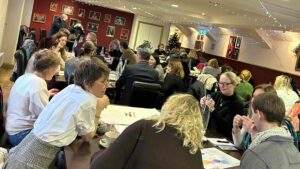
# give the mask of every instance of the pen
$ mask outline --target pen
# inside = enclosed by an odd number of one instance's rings
[[[217,140],[217,142],[222,143],[229,143],[229,141]]]

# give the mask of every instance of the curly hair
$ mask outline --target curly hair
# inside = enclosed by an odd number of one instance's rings
[[[191,154],[195,154],[202,146],[202,132],[203,126],[201,113],[200,106],[198,102],[192,95],[186,94],[175,94],[168,98],[168,99],[163,106],[161,110],[161,114],[157,116],[152,117],[151,119],[157,122],[153,126],[158,130],[157,132],[163,131],[166,125],[173,127],[177,130],[176,136],[179,136],[179,138],[183,138],[183,147],[188,147]]]
[[[279,75],[281,76],[277,76],[274,83],[274,88],[277,90],[282,89],[287,91],[292,90],[291,81],[291,80],[288,76],[284,75]]]

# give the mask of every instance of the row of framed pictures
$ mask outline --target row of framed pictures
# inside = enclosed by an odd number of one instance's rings
[[[101,16],[101,12],[93,11],[89,11],[88,19],[98,21],[100,21]],[[74,13],[74,8],[73,6],[65,5],[63,3],[62,7],[62,11],[61,12],[66,14],[69,15],[73,15]],[[126,18],[118,16],[116,16],[114,22],[115,25],[120,25],[124,26],[126,21]],[[58,7],[58,3],[54,2],[50,2],[50,6],[49,10],[55,12],[56,12]],[[77,16],[81,18],[85,18],[85,9],[79,8],[78,11]],[[104,22],[111,23],[111,15],[109,14],[105,14],[104,17]]]

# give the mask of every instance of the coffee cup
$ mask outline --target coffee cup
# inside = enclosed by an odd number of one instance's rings
[[[105,136],[108,143],[110,144],[115,141],[115,140],[119,135],[119,133],[115,131],[109,131],[105,133]]]

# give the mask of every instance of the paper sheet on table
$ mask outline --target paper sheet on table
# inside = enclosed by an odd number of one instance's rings
[[[125,125],[129,125],[141,119],[147,118],[152,116],[160,114],[160,112],[153,108],[154,109],[140,108],[126,106],[110,105],[107,108],[102,111],[101,116],[101,120],[105,122],[105,123],[118,125],[119,124]]]
[[[225,168],[228,168],[238,166],[240,165],[240,161],[237,159],[215,148],[204,148],[206,149],[201,149],[203,163],[205,169]]]
[[[209,142],[210,141],[214,146],[224,145],[223,146],[225,145],[226,146],[234,146],[234,144],[233,144],[225,139],[226,138],[207,138]]]

